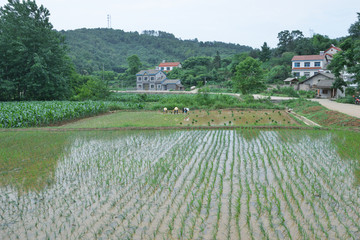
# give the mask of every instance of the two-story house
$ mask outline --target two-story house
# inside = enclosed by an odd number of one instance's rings
[[[292,75],[296,77],[300,77],[304,76],[307,77],[311,77],[315,75],[320,72],[324,72],[327,68],[328,64],[330,63],[332,59],[334,54],[341,50],[341,49],[333,45],[331,45],[331,47],[325,51],[321,51],[319,55],[302,55],[294,56],[292,59]]]
[[[292,59],[292,75],[295,77],[300,77],[304,76],[309,77],[313,76],[319,72],[320,71],[326,69],[326,62],[325,55],[323,54],[321,55],[304,55],[294,56]]]
[[[152,69],[148,70],[142,70],[136,74],[136,80],[137,90],[162,90],[162,83],[166,78],[166,77],[165,73],[160,70]]]
[[[148,70],[142,70],[136,74],[136,80],[137,90],[147,90],[155,91],[168,90],[184,90],[184,88],[179,79],[168,79],[163,71],[155,69],[152,69]]]

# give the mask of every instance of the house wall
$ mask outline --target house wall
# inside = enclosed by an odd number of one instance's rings
[[[292,61],[292,75],[299,77],[305,76],[310,77],[315,75],[319,70],[324,69],[325,65],[325,61],[323,60],[295,60],[297,61]],[[316,63],[320,66],[316,66],[315,64]],[[306,67],[306,64],[310,64],[308,65]]]
[[[317,90],[318,92],[317,97],[322,98],[331,98],[332,90],[330,89],[319,89]]]
[[[176,84],[167,84],[167,90],[176,90]]]
[[[310,85],[306,84],[299,84],[298,89],[301,90],[309,91],[310,89]]]
[[[136,76],[137,91],[138,90],[162,90],[161,88],[159,89],[156,82],[157,81],[165,80],[166,76],[163,72],[160,71],[154,75],[144,75]]]

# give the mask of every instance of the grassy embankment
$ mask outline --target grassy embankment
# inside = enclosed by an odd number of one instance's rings
[[[324,107],[320,103],[301,99],[292,100],[284,101],[279,105],[293,109],[297,113],[304,116],[309,119],[321,125],[322,126],[334,128],[351,128],[360,129],[360,119],[335,111],[330,110]]]

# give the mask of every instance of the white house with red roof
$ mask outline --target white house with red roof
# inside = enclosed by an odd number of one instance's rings
[[[160,63],[156,69],[159,70],[164,71],[166,72],[171,71],[175,68],[180,68],[182,67],[180,62],[168,62],[162,61],[164,62]]]
[[[333,45],[331,45],[331,47],[325,51],[321,51],[319,55],[302,55],[294,56],[292,59],[292,75],[296,77],[303,77],[301,76],[311,77],[315,75],[320,72],[324,72],[327,68],[327,66],[331,61],[333,57],[333,55],[339,51],[341,51],[341,49]]]

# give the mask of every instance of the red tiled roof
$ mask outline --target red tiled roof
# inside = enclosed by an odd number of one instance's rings
[[[159,67],[175,67],[181,64],[179,63],[181,62],[167,62],[163,63],[161,63],[160,62]]]
[[[299,61],[314,60],[323,60],[325,56],[323,55],[297,55],[299,56],[294,56],[292,59],[292,61]]]
[[[342,51],[343,50],[335,46],[332,46],[329,48],[324,52],[328,52],[331,48],[333,48],[338,51]]]

